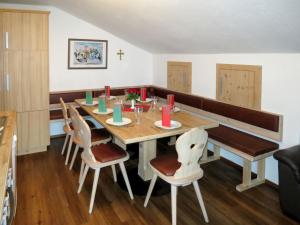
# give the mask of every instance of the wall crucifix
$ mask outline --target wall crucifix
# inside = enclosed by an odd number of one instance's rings
[[[117,54],[120,58],[121,61],[124,54],[124,52],[120,49],[117,53]]]

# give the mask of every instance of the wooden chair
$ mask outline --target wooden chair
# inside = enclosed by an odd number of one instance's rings
[[[66,137],[64,143],[61,154],[63,155],[65,151],[67,143],[69,139],[73,134],[73,127],[71,121],[68,116],[67,107],[65,103],[62,98],[60,98],[60,102],[62,110],[64,120],[65,124],[63,128],[64,132],[66,133]],[[87,123],[91,129],[93,129],[95,128],[95,124],[88,120]]]
[[[79,130],[82,141],[82,145],[84,150],[81,155],[82,160],[80,173],[79,180],[79,184],[78,193],[80,193],[82,189],[83,184],[86,178],[88,171],[90,168],[95,170],[93,186],[91,196],[89,209],[89,213],[92,213],[95,197],[98,181],[100,173],[100,169],[104,167],[111,166],[113,170],[114,180],[116,183],[115,165],[119,164],[124,179],[131,199],[134,199],[124,164],[124,161],[128,160],[130,155],[118,146],[112,143],[106,144],[101,144],[96,146],[92,146],[91,139],[91,131],[86,123],[79,114],[75,114],[77,122],[78,120]]]
[[[75,108],[74,106],[70,106],[69,110],[71,119],[73,126],[73,134],[71,137],[71,139],[67,155],[66,164],[67,165],[69,156],[71,151],[71,146],[74,141],[76,145],[71,162],[69,169],[71,170],[74,164],[77,155],[79,150],[79,148],[83,148],[83,141],[80,134],[79,129],[80,129],[77,117],[79,116],[82,118],[79,113]],[[100,129],[92,129],[91,132],[91,143],[94,147],[94,145],[104,144],[108,143],[112,139],[110,134],[108,133],[106,129],[102,128]]]
[[[150,198],[155,183],[158,176],[165,181],[171,184],[171,191],[172,213],[172,225],[176,225],[176,216],[177,192],[178,186],[185,186],[193,183],[194,188],[201,208],[204,216],[205,222],[209,222],[207,214],[199,187],[198,180],[203,177],[203,171],[200,167],[198,162],[202,155],[207,142],[208,137],[207,132],[202,129],[194,128],[179,137],[176,142],[176,149],[178,156],[178,160],[176,154],[159,156],[149,162],[154,174],[150,184],[146,198],[144,203],[144,207],[146,207]]]

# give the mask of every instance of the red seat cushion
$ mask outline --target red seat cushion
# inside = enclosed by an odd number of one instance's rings
[[[110,144],[102,144],[95,146],[92,147],[92,153],[93,153],[96,160],[103,163],[120,159],[126,156],[126,152],[123,149],[116,145],[112,143],[108,143]]]
[[[232,128],[224,126],[225,125],[220,125],[219,127],[208,129],[207,130],[209,138],[211,138],[224,144],[241,151],[252,156],[257,156],[274,150],[278,149],[279,145],[276,143],[260,138]]]
[[[104,128],[100,129],[92,129],[91,132],[91,141],[94,142],[100,141],[106,139],[110,137],[110,133],[105,129]]]
[[[174,154],[167,154],[159,156],[156,158],[151,160],[150,163],[154,168],[163,174],[167,176],[173,176],[177,170],[178,169],[180,168],[181,164],[181,163],[177,161],[178,158],[177,153],[172,153]]]

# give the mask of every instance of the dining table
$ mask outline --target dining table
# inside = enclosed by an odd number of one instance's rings
[[[151,105],[151,102],[141,102],[140,104],[148,106],[145,111],[140,114],[140,123],[137,123],[136,113],[123,109],[122,117],[128,119],[129,123],[122,126],[112,125],[108,123],[108,119],[112,120],[112,114],[111,112],[116,102],[123,102],[123,106],[126,101],[124,96],[115,97],[111,97],[111,100],[107,100],[106,103],[108,114],[101,114],[97,113],[98,107],[97,103],[98,101],[96,97],[94,100],[94,104],[90,105],[86,104],[84,99],[76,99],[75,102],[88,114],[105,128],[112,134],[114,143],[126,150],[126,145],[134,143],[139,143],[138,175],[145,181],[151,180],[153,173],[149,165],[149,162],[156,157],[157,147],[157,139],[168,137],[176,137],[176,136],[184,133],[193,128],[201,128],[205,129],[217,127],[218,123],[208,119],[199,116],[187,111],[181,110],[176,110],[177,112],[171,113],[171,120],[174,121],[179,122],[180,126],[173,129],[157,126],[157,121],[162,120],[162,113],[159,105]]]

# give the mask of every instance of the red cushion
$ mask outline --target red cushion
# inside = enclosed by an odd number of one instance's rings
[[[106,139],[110,137],[110,135],[108,131],[106,129],[102,128],[103,129],[92,129],[91,132],[91,141],[94,142],[100,141]]]
[[[177,170],[178,169],[180,168],[181,164],[181,163],[177,161],[178,158],[177,153],[172,153],[174,154],[167,154],[159,156],[156,158],[151,160],[150,163],[154,168],[163,174],[167,176],[173,176]]]
[[[243,152],[252,156],[257,156],[274,150],[278,149],[279,145],[276,143],[257,137],[246,133],[241,131],[236,130],[232,128],[221,125],[219,127],[208,129],[207,130],[209,138],[211,138],[224,144],[239,150]]]
[[[120,159],[126,156],[126,152],[123,149],[116,145],[111,143],[107,144],[102,144],[95,146],[92,147],[92,153],[93,153],[96,160],[103,163]]]

